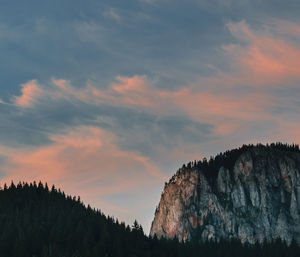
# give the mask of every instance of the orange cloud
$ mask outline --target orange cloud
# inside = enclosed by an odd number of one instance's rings
[[[249,122],[255,120],[263,120],[268,118],[267,109],[273,105],[273,101],[272,97],[260,92],[244,94],[232,92],[227,92],[223,90],[210,90],[200,91],[195,88],[186,88],[175,90],[159,90],[149,81],[144,77],[136,76],[132,78],[121,78],[121,85],[113,85],[106,91],[98,91],[97,96],[103,101],[108,100],[110,104],[135,108],[139,105],[139,108],[143,108],[149,112],[159,113],[161,115],[172,115],[180,112],[189,116],[194,120],[201,122],[207,122],[216,126],[215,132],[219,135],[223,135],[231,133],[240,126],[240,122]],[[116,87],[118,90],[116,95],[115,91]]]
[[[108,195],[126,192],[131,192],[139,188],[148,187],[162,184],[167,178],[157,167],[152,161],[138,153],[130,151],[125,151],[119,148],[117,138],[112,134],[100,128],[87,126],[81,126],[69,130],[62,134],[55,134],[49,137],[54,142],[49,145],[39,147],[15,148],[0,146],[0,155],[5,156],[5,161],[1,164],[1,168],[5,173],[2,183],[6,182],[23,180],[27,181],[38,180],[46,181],[64,189],[68,193],[75,195],[79,194],[86,203],[91,203],[95,206],[106,201],[102,198]],[[114,212],[108,209],[110,213]]]
[[[93,90],[94,101],[101,103],[105,103],[114,105],[127,106],[140,106],[150,108],[153,106],[153,98],[155,98],[155,93],[157,92],[154,87],[151,89],[151,85],[145,76],[139,76],[127,77],[117,76],[118,83],[114,83],[110,85],[109,89],[105,91],[93,88],[92,92]]]
[[[296,80],[300,80],[300,47],[299,43],[289,41],[283,36],[277,35],[266,28],[260,31],[256,30],[251,30],[247,24],[243,21],[238,23],[229,23],[227,26],[232,35],[242,43],[238,44],[225,45],[223,49],[227,52],[229,60],[233,58],[235,70],[232,74],[223,74],[219,77],[229,79],[240,85],[246,84],[252,86],[278,86],[276,85],[285,86],[290,84]],[[288,34],[298,35],[299,26],[288,24],[283,31],[288,30]],[[281,28],[284,25],[280,24]]]
[[[24,108],[29,107],[33,105],[37,99],[37,98],[41,96],[43,92],[39,85],[37,84],[36,80],[34,80],[27,82],[28,83],[22,85],[21,94],[22,92],[21,96],[16,96],[14,99],[16,105]]]
[[[226,87],[200,89],[195,85],[175,90],[162,90],[157,88],[154,83],[143,76],[124,77],[118,76],[117,82],[113,83],[106,89],[102,90],[90,84],[85,87],[77,88],[71,85],[69,81],[63,80],[52,80],[54,87],[43,87],[43,93],[40,97],[47,97],[47,99],[74,101],[80,101],[92,105],[99,105],[103,104],[134,109],[140,109],[148,113],[158,114],[159,116],[186,115],[197,122],[213,124],[214,128],[215,134],[219,136],[229,135],[240,129],[244,126],[254,121],[264,121],[273,118],[268,109],[274,106],[275,101],[273,97],[262,91],[254,91],[250,93],[244,93],[240,91],[230,90]],[[244,27],[246,38],[253,37],[249,29]],[[238,78],[233,78],[230,82],[238,82]],[[263,61],[261,65],[267,65]],[[218,77],[213,83],[217,83]],[[207,80],[208,84],[212,82]],[[271,67],[269,70],[275,69]],[[73,142],[74,144],[79,142]]]
[[[197,86],[183,88],[176,90],[160,90],[150,81],[144,76],[123,77],[119,76],[117,78],[118,82],[111,84],[106,90],[101,90],[91,85],[81,88],[76,88],[67,81],[63,80],[53,80],[54,87],[44,88],[41,96],[56,100],[80,101],[94,105],[104,104],[135,109],[138,108],[150,113],[156,113],[160,115],[175,115],[179,113],[187,115],[194,120],[215,125],[215,133],[218,135],[224,135],[229,134],[241,127],[241,125],[255,120],[263,120],[269,117],[267,110],[272,106],[274,101],[271,96],[258,92],[245,94],[232,91],[229,92],[221,88],[217,90],[209,89],[202,91],[197,90]],[[67,138],[61,136],[55,139],[55,141],[64,139],[66,144]],[[73,145],[80,142],[73,141]],[[102,144],[96,141],[92,143]]]
[[[127,77],[117,76],[117,80],[118,79],[120,83],[116,84],[113,84],[112,87],[115,91],[121,94],[125,94],[128,92],[140,92],[144,91],[147,87],[147,83],[145,79],[145,76],[141,76]]]
[[[128,169],[141,170],[141,173],[145,172],[154,179],[165,179],[164,175],[159,172],[158,168],[145,157],[137,153],[126,151],[122,151],[118,146],[116,137],[110,133],[97,127],[91,127],[81,126],[74,129],[71,129],[64,134],[56,134],[49,137],[54,142],[49,145],[38,148],[28,148],[12,149],[2,146],[0,150],[0,154],[8,157],[9,163],[7,163],[11,175],[10,179],[17,179],[20,173],[23,177],[32,176],[27,179],[37,178],[41,179],[47,177],[51,180],[60,180],[69,179],[69,176],[74,173],[81,174],[87,179],[86,172],[92,172],[102,176],[101,170],[105,170],[104,174],[116,172],[120,167],[124,167],[124,170]]]
[[[272,97],[265,94],[255,93],[249,93],[247,94],[231,92],[222,92],[208,91],[199,92],[187,89],[183,89],[175,92],[165,92],[165,97],[174,103],[174,107],[182,110],[194,120],[201,122],[205,122],[214,125],[214,131],[216,135],[223,136],[231,134],[252,122],[264,121],[272,117],[268,114],[268,109],[273,106]]]
[[[212,90],[199,91],[195,88],[184,88],[176,90],[162,90],[158,89],[144,76],[135,76],[131,78],[118,76],[119,84],[112,84],[110,88],[106,90],[102,90],[94,89],[93,93],[98,102],[105,103],[117,106],[135,107],[143,108],[149,112],[155,112],[164,115],[171,115],[179,112],[187,114],[195,120],[202,122],[208,122],[215,123],[216,118],[223,120],[230,118],[248,120],[257,116],[258,112],[272,104],[271,97],[258,93],[239,94],[232,92],[226,92],[222,89],[222,93]]]

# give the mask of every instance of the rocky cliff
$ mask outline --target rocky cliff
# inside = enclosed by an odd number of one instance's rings
[[[294,239],[300,244],[300,152],[298,146],[289,146],[274,144],[270,146],[244,146],[239,149],[227,152],[209,161],[203,161],[191,163],[179,170],[166,185],[155,213],[155,217],[149,234],[171,238],[175,236],[181,240],[189,240],[194,239],[202,241],[223,239],[228,240],[237,239],[243,242],[251,243],[275,240],[279,238],[289,243]]]

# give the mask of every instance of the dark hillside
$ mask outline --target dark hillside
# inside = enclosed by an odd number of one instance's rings
[[[263,246],[243,246],[237,242],[225,243],[209,243],[200,245],[194,242],[180,243],[175,239],[171,240],[152,238],[145,236],[140,225],[136,223],[130,227],[89,207],[85,207],[79,198],[67,196],[53,186],[50,191],[47,185],[32,183],[34,184],[20,183],[16,186],[12,183],[9,187],[5,186],[0,191],[0,257],[31,257],[35,256],[48,257],[87,257],[91,256],[110,257],[169,257],[218,256],[222,257],[247,256],[300,256],[299,248],[293,243],[289,248],[279,242]]]

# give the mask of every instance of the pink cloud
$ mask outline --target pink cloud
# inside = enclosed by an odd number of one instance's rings
[[[13,181],[26,181],[39,180],[48,182],[64,189],[67,193],[75,195],[80,195],[85,202],[103,208],[109,213],[115,213],[114,210],[121,207],[111,205],[106,202],[104,197],[113,194],[133,192],[141,188],[150,188],[154,186],[161,185],[167,178],[150,159],[135,152],[122,150],[118,145],[118,138],[111,133],[97,127],[85,126],[81,126],[75,128],[69,129],[63,133],[51,135],[52,144],[38,147],[14,148],[6,147],[0,144],[0,155],[5,156],[5,161],[0,166],[5,173],[1,183]]]
[[[131,78],[125,77],[118,77],[120,84],[113,84],[106,90],[102,90],[94,89],[93,93],[95,98],[100,102],[108,103],[111,105],[123,106],[135,108],[137,107],[142,108],[150,112],[160,113],[162,115],[170,115],[180,112],[185,113],[195,120],[202,122],[212,122],[215,118],[226,119],[231,118],[248,120],[254,117],[258,112],[272,104],[271,98],[261,93],[239,94],[222,90],[217,91],[211,90],[200,91],[192,87],[183,88],[176,90],[161,90],[156,88],[155,85],[144,76],[135,76]]]
[[[250,93],[246,93],[233,90],[228,90],[227,86],[202,90],[197,89],[197,85],[173,90],[162,90],[157,88],[154,83],[145,76],[121,77],[117,77],[118,82],[112,84],[104,91],[90,85],[80,90],[74,88],[72,85],[68,84],[68,90],[64,89],[64,94],[79,98],[93,104],[100,104],[104,103],[109,105],[130,108],[134,109],[138,108],[149,113],[157,113],[163,116],[173,115],[179,113],[187,115],[195,121],[213,124],[215,135],[222,136],[233,135],[240,131],[247,131],[253,122],[259,122],[272,121],[279,125],[277,117],[272,114],[270,110],[278,104],[278,98],[274,97],[263,90],[255,90]],[[247,36],[244,38],[252,37],[251,31],[246,27],[244,29]],[[95,145],[103,143],[95,141]],[[65,87],[64,80],[61,87]],[[72,142],[73,145],[79,142]],[[140,156],[141,160],[145,157]],[[240,25],[246,26],[244,23]]]
[[[71,85],[69,81],[52,79],[53,86],[43,87],[43,94],[36,95],[35,100],[39,97],[47,97],[48,100],[76,101],[80,101],[92,105],[99,105],[103,104],[134,109],[141,109],[148,113],[157,114],[161,116],[177,115],[180,114],[189,116],[192,119],[199,122],[213,124],[215,134],[219,136],[224,136],[234,133],[252,122],[257,122],[269,120],[274,118],[268,110],[276,104],[276,99],[262,90],[249,93],[243,93],[242,91],[228,90],[229,83],[241,83],[244,78],[238,76],[242,74],[237,73],[233,74],[227,74],[202,80],[198,83],[207,83],[208,86],[200,87],[196,84],[175,90],[163,90],[156,87],[154,83],[145,76],[124,77],[120,76],[116,77],[117,81],[113,83],[107,88],[103,90],[94,85],[88,84],[84,87],[78,88]],[[255,41],[257,36],[252,33],[245,23],[241,23],[237,25],[230,25],[233,34],[237,34],[238,39],[246,41],[250,38]],[[264,55],[254,53],[256,59],[261,59],[259,65],[269,67],[263,72],[270,73],[281,67],[264,60]],[[251,67],[256,65],[250,63],[254,60],[254,56],[250,61],[244,61],[244,66]],[[255,79],[257,81],[261,78],[257,76],[248,80],[252,83]],[[230,52],[234,52],[234,49],[238,46],[228,46]],[[252,71],[258,73],[260,69],[253,67]],[[212,83],[216,83],[218,87],[209,87]],[[61,136],[57,140],[67,140]],[[71,144],[77,144],[81,142],[72,141]],[[102,144],[102,142],[95,141],[94,143]],[[242,57],[238,60],[245,60]]]
[[[117,106],[125,107],[134,109],[139,108],[151,113],[159,113],[159,115],[175,115],[179,113],[184,114],[199,122],[213,124],[216,135],[222,136],[231,134],[254,121],[264,121],[272,118],[268,111],[274,105],[274,101],[273,97],[263,92],[241,93],[227,90],[226,85],[224,88],[199,90],[196,85],[176,90],[161,90],[155,87],[155,84],[150,81],[144,76],[135,76],[131,78],[123,77],[118,77],[120,83],[111,85],[107,90],[94,90],[94,96],[99,102]]]
[[[104,91],[97,90],[95,97],[99,97],[99,102],[106,102],[112,105],[123,106],[134,108],[138,107],[150,112],[158,113],[161,115],[173,115],[179,112],[183,113],[189,116],[194,120],[201,122],[205,122],[216,125],[215,132],[220,135],[225,135],[232,132],[236,129],[244,122],[249,122],[257,119],[262,120],[268,118],[267,109],[273,105],[273,98],[261,92],[244,94],[232,92],[227,92],[221,89],[217,90],[211,90],[200,91],[195,87],[188,87],[175,90],[161,90],[156,88],[154,84],[149,81],[145,76],[141,77],[136,76],[131,78],[118,77],[121,83],[116,85],[114,83],[108,90]],[[258,117],[257,113],[261,115]]]
[[[145,76],[141,76],[127,77],[117,76],[117,81],[118,79],[119,83],[113,84],[112,87],[115,91],[121,94],[126,94],[132,92],[142,92],[147,88],[148,84]]]
[[[36,80],[34,80],[27,82],[28,83],[22,85],[21,94],[22,92],[21,96],[16,96],[14,99],[16,105],[24,108],[32,106],[36,101],[38,97],[39,97],[42,95],[43,91],[39,85],[38,85]]]
[[[146,173],[155,180],[157,179],[162,180],[166,178],[161,174],[156,166],[147,158],[137,153],[128,151],[122,151],[118,146],[116,137],[110,133],[97,127],[87,127],[83,126],[68,130],[67,133],[51,135],[50,138],[53,142],[53,144],[37,148],[27,148],[13,149],[2,147],[0,150],[1,155],[8,157],[9,162],[5,164],[10,172],[10,179],[21,177],[28,177],[29,180],[33,178],[38,179],[48,178],[49,181],[55,180],[61,181],[69,178],[70,175],[76,173],[81,178],[90,179],[87,173],[91,172],[92,178],[97,179],[105,174],[111,174],[118,171],[121,166],[125,170],[141,170],[141,173]],[[99,171],[98,176],[94,175]],[[105,171],[102,175],[101,170]],[[118,190],[122,190],[121,186]]]
[[[154,83],[145,76],[123,77],[119,76],[115,79],[119,81],[111,84],[107,89],[103,90],[97,88],[91,85],[78,89],[71,85],[68,81],[62,80],[53,80],[55,87],[44,90],[44,94],[56,100],[58,99],[79,100],[93,105],[104,104],[135,109],[138,108],[150,113],[157,113],[160,115],[175,115],[179,113],[185,114],[197,121],[209,123],[215,125],[215,133],[219,135],[225,135],[231,133],[235,130],[240,128],[242,124],[250,122],[257,119],[262,120],[269,118],[267,111],[269,107],[273,106],[274,98],[261,92],[244,94],[231,91],[227,91],[221,88],[217,90],[209,89],[199,91],[196,86],[187,87],[176,90],[162,90],[157,88]],[[259,117],[256,113],[260,113]]]
[[[43,94],[29,93],[35,90],[41,92],[36,86],[36,82],[27,83],[29,90],[22,88],[22,92],[27,92],[28,102],[33,101],[32,94],[36,100],[40,97],[45,97],[55,100],[80,101],[94,105],[104,104],[135,109],[139,108],[149,113],[157,113],[160,115],[175,115],[179,113],[188,115],[194,120],[201,122],[207,122],[216,126],[216,133],[221,135],[229,133],[231,129],[237,129],[240,122],[247,122],[257,118],[257,112],[261,113],[260,119],[265,119],[267,115],[264,111],[273,105],[273,99],[265,94],[259,93],[243,94],[232,92],[228,92],[221,88],[217,90],[209,89],[199,91],[196,86],[181,88],[177,90],[164,90],[158,89],[152,81],[143,76],[123,77],[119,76],[115,79],[119,81],[111,84],[107,89],[103,90],[89,84],[85,87],[81,88],[77,88],[71,85],[69,81],[63,80],[52,80],[54,87],[43,87]]]
[[[300,44],[291,41],[286,37],[273,33],[268,27],[262,30],[252,30],[244,21],[237,23],[228,23],[227,27],[233,36],[241,42],[240,44],[233,44],[222,47],[227,53],[228,59],[234,62],[235,71],[230,74],[221,74],[220,78],[228,80],[229,79],[236,84],[246,84],[252,86],[274,86],[281,85],[285,86],[294,82],[300,79]],[[287,24],[283,30],[288,32],[289,35],[293,34],[297,35],[299,28],[299,26]],[[284,26],[280,22],[278,26]]]
[[[139,76],[127,77],[117,76],[118,83],[111,84],[109,88],[105,91],[94,88],[92,91],[94,97],[94,101],[101,103],[105,103],[114,105],[127,106],[142,106],[146,108],[151,108],[153,105],[153,98],[155,98],[155,93],[157,92],[151,83],[147,80],[146,76]]]

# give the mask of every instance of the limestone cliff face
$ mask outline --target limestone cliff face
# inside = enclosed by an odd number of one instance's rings
[[[280,238],[288,243],[295,239],[300,245],[300,152],[262,147],[252,147],[243,152],[236,158],[233,167],[227,169],[221,165],[212,181],[202,170],[196,167],[185,168],[170,180],[166,185],[159,204],[156,210],[150,233],[152,235],[162,236],[170,238],[177,236],[180,240],[190,240],[194,235],[201,241],[226,239],[224,240],[238,239],[242,242],[253,243],[257,242],[270,241]]]

